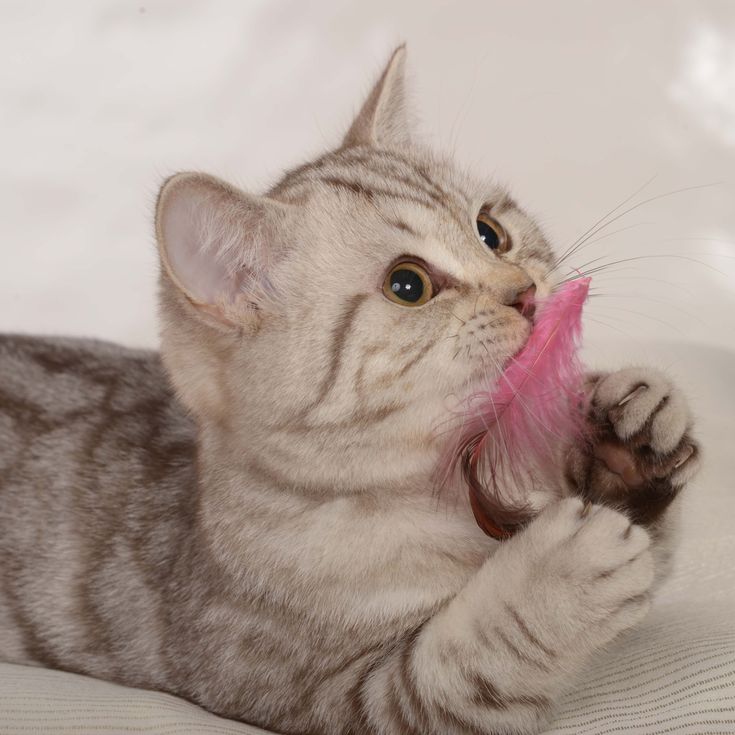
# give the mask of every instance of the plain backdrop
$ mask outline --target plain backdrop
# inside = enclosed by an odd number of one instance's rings
[[[602,255],[612,262],[628,257],[657,256],[610,267],[595,280],[600,296],[589,309],[588,332],[591,338],[687,340],[732,348],[735,323],[735,182],[735,5],[731,2],[542,2],[354,2],[171,0],[167,2],[81,1],[4,2],[0,14],[0,329],[97,336],[137,345],[155,345],[155,255],[152,243],[152,204],[162,178],[180,169],[205,169],[257,192],[276,180],[284,170],[337,142],[393,46],[408,41],[410,81],[424,139],[455,153],[459,162],[508,184],[519,200],[535,213],[561,251],[606,212],[648,183],[627,205],[687,187],[699,187],[640,206],[597,234],[573,261],[576,267]]]
[[[612,264],[594,275],[595,294],[586,311],[586,347],[590,363],[607,368],[642,359],[668,369],[690,394],[705,455],[705,470],[686,498],[685,531],[676,572],[659,598],[659,613],[647,625],[660,626],[665,605],[693,618],[718,609],[721,620],[735,620],[735,574],[731,560],[735,514],[735,454],[732,450],[735,402],[735,2],[657,0],[457,2],[376,0],[335,2],[215,0],[11,2],[0,3],[0,330],[101,337],[136,346],[156,346],[155,289],[157,266],[152,234],[152,206],[161,181],[176,170],[201,168],[254,191],[263,190],[285,170],[337,143],[395,44],[407,40],[410,83],[424,139],[455,154],[458,162],[507,183],[518,200],[536,215],[560,252],[592,227],[591,236],[572,262],[577,268]],[[606,228],[594,230],[595,222],[612,210]]]

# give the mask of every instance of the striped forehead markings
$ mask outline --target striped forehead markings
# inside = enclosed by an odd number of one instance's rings
[[[394,212],[389,213],[379,208],[378,202],[383,199],[407,202],[434,212],[446,212],[464,233],[472,229],[473,217],[470,212],[472,199],[454,185],[449,190],[445,181],[441,184],[427,172],[421,162],[394,151],[362,147],[357,147],[331,152],[288,173],[271,193],[292,196],[298,192],[302,193],[311,185],[326,185],[369,201],[386,224],[417,237],[423,237],[404,221],[396,218]],[[516,245],[524,250],[526,255],[544,262],[549,260],[552,255],[524,236]],[[518,208],[512,197],[503,194],[491,206],[492,214],[499,216]]]
[[[323,183],[358,196],[370,198],[383,197],[406,201],[434,210],[441,209],[450,215],[462,229],[467,229],[468,218],[456,201],[457,197],[449,194],[413,161],[388,151],[352,149],[329,154],[286,175],[284,179],[271,193],[285,195],[293,190],[310,184]],[[376,178],[377,182],[367,182],[360,179],[361,174]],[[466,195],[460,197],[467,200]]]

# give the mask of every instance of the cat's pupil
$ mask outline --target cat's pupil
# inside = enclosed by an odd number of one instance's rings
[[[481,220],[477,220],[476,225],[480,238],[490,249],[495,250],[500,246],[500,239],[498,234],[495,229],[485,222]]]
[[[424,287],[423,283],[418,274],[411,270],[407,269],[398,269],[391,275],[391,290],[402,300],[413,303],[419,301],[423,295]]]

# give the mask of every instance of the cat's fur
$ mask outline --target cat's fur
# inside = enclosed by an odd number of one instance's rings
[[[654,550],[665,550],[672,515],[666,508],[698,464],[688,411],[680,393],[653,369],[592,376],[593,414],[600,431],[593,445],[574,446],[549,487],[526,488],[541,515],[511,540],[499,544],[479,531],[460,483],[437,499],[433,474],[452,400],[491,378],[528,337],[531,323],[510,305],[533,280],[541,296],[553,288],[551,249],[532,220],[499,187],[472,179],[414,144],[405,120],[402,49],[397,51],[338,150],[290,173],[266,197],[251,196],[203,174],[183,174],[166,181],[158,202],[157,231],[161,255],[162,362],[157,355],[86,341],[5,337],[0,340],[0,659],[49,666],[181,695],[217,713],[286,733],[524,733],[538,731],[557,696],[602,647],[645,615],[654,574]],[[421,258],[434,270],[441,293],[419,309],[388,301],[380,289],[390,263],[403,254]],[[478,239],[474,222],[483,204],[506,227],[515,247],[498,257]],[[655,534],[600,503],[587,508],[574,494],[617,505]]]

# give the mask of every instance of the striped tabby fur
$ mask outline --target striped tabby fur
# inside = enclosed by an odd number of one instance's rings
[[[480,532],[461,485],[437,499],[432,475],[452,401],[486,380],[523,344],[532,327],[511,304],[533,282],[540,296],[551,291],[551,249],[536,225],[501,188],[469,177],[414,143],[404,117],[403,50],[397,50],[339,149],[289,173],[265,196],[248,195],[204,174],[181,174],[166,182],[158,202],[157,230],[161,259],[162,356],[89,341],[5,337],[0,340],[0,659],[52,667],[177,694],[220,714],[285,733],[375,735],[531,733],[543,726],[557,697],[600,649],[646,614],[657,554],[663,561],[674,519],[668,505],[692,473],[697,460],[686,403],[656,370],[624,371],[590,379],[599,442],[571,449],[550,486],[513,489],[528,495],[541,514],[523,531],[502,545]],[[407,254],[431,268],[441,292],[421,308],[406,308],[386,300],[380,288],[390,262]],[[514,244],[508,255],[496,256],[478,239],[474,222],[484,205],[505,228]]]

